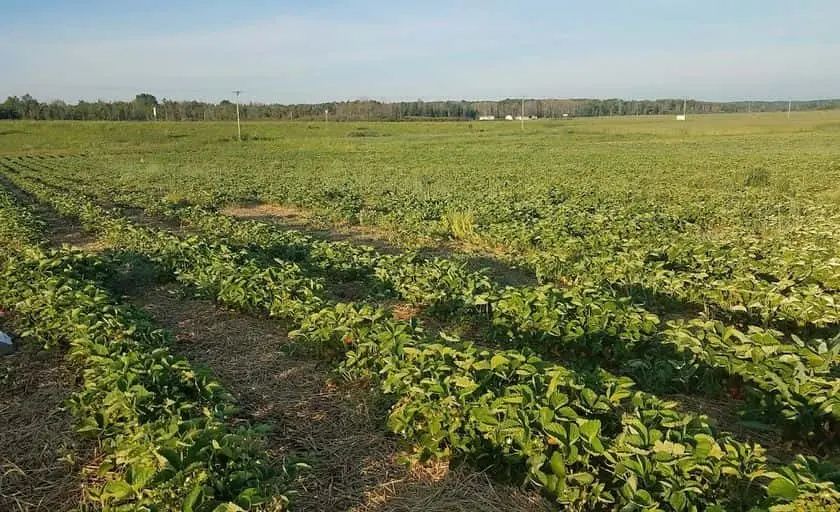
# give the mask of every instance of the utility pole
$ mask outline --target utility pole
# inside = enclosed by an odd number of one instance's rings
[[[789,99],[788,110],[787,114],[787,118],[790,119],[791,115],[791,109],[792,101],[793,100]]]
[[[684,118],[687,114],[687,98],[684,98],[684,103],[683,114]]]
[[[525,109],[525,99],[523,96],[521,106],[521,117],[520,115],[521,123],[521,129],[524,133],[524,129]]]
[[[239,96],[243,91],[239,90],[235,90],[231,91],[236,95],[236,110],[237,124],[238,140],[241,141],[241,126],[240,122],[239,101]]]

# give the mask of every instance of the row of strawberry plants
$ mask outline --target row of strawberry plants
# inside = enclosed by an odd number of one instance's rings
[[[745,332],[733,326],[701,319],[667,322],[665,329],[656,328],[657,317],[623,304],[621,299],[546,288],[535,290],[514,289],[493,304],[492,327],[488,332],[492,339],[515,340],[518,345],[534,347],[555,346],[561,358],[579,357],[583,360],[610,366],[621,373],[629,375],[649,389],[658,392],[719,392],[726,389],[753,414],[760,413],[763,421],[780,423],[788,437],[802,439],[818,444],[836,444],[840,430],[840,379],[836,374],[840,342],[840,336],[829,340],[785,338],[781,332],[750,326]],[[570,345],[578,349],[572,352],[567,351]]]
[[[743,318],[749,323],[788,330],[811,330],[840,324],[840,261],[836,248],[830,249],[830,242],[818,237],[819,230],[809,226],[789,235],[793,240],[783,239],[772,245],[750,233],[740,233],[740,238],[708,241],[694,233],[673,235],[657,240],[627,239],[613,232],[583,240],[573,237],[558,243],[563,245],[553,251],[548,249],[533,251],[526,259],[544,281],[562,280],[577,283],[602,283],[643,291],[640,297],[661,307],[670,307],[671,302],[682,303],[682,307],[698,305],[721,318]],[[834,218],[822,222],[826,227],[838,221]]]
[[[814,471],[824,471],[814,461],[802,460],[786,471],[771,471],[755,448],[716,435],[703,419],[675,412],[672,405],[632,390],[632,382],[603,373],[585,376],[516,351],[480,352],[472,346],[453,342],[449,346],[431,341],[408,324],[388,319],[385,312],[368,306],[339,305],[322,308],[313,304],[303,304],[309,311],[294,336],[321,347],[348,350],[344,370],[379,377],[383,391],[395,399],[389,425],[421,446],[425,456],[462,456],[508,470],[514,475],[524,475],[568,505],[583,507],[607,507],[613,504],[642,509],[659,506],[677,510],[710,509],[718,503],[730,509],[743,509],[749,505],[781,503],[803,496],[822,495],[825,500],[836,500],[831,484],[819,484]],[[271,314],[277,301],[258,298]],[[222,294],[217,299],[228,302]]]
[[[527,287],[498,289],[480,272],[469,272],[447,260],[436,258],[430,261],[418,260],[413,254],[409,257],[379,254],[371,249],[344,243],[322,242],[297,231],[283,230],[261,222],[236,220],[231,217],[204,209],[191,207],[177,208],[144,198],[143,202],[150,212],[177,218],[199,229],[207,236],[220,237],[221,241],[260,248],[285,259],[290,257],[289,250],[304,254],[322,266],[351,266],[357,271],[374,271],[407,301],[436,304],[444,297],[455,297],[452,302],[468,309],[485,304],[496,326],[504,330],[504,337],[521,339],[569,337],[572,333],[584,331],[587,325],[596,326],[599,334],[608,338],[616,336],[635,342],[643,334],[651,334],[659,320],[656,316],[633,304],[631,300],[590,287],[574,287],[561,292],[549,286],[532,289]],[[775,352],[797,354],[807,362],[806,366],[819,373],[824,366],[836,360],[836,347],[819,348],[827,342],[816,338],[814,350],[801,350],[801,343],[783,340],[780,333],[774,335],[772,330],[763,330],[764,336],[775,336]],[[560,322],[566,322],[566,333],[560,337],[556,331]],[[514,311],[527,301],[531,306],[526,313]],[[597,310],[610,311],[614,316],[594,314]],[[525,325],[515,325],[516,319]]]
[[[175,218],[200,231],[203,235],[231,245],[252,249],[270,259],[277,258],[301,263],[328,272],[337,277],[348,279],[359,276],[372,276],[382,287],[393,291],[406,301],[429,305],[433,312],[448,314],[474,304],[475,299],[493,290],[489,278],[482,272],[470,272],[465,269],[465,264],[438,257],[426,258],[410,252],[397,254],[380,253],[369,247],[343,242],[322,241],[299,231],[283,230],[262,222],[237,219],[205,208],[191,207],[175,207],[169,204],[149,200],[141,195],[132,200],[132,204],[141,204],[149,214]]]
[[[0,240],[6,248],[10,249],[28,246],[38,243],[42,236],[43,224],[32,212],[27,209],[18,206],[13,196],[0,188]]]
[[[770,467],[759,446],[742,444],[713,430],[703,418],[677,412],[672,404],[634,390],[632,381],[602,372],[585,376],[521,351],[488,351],[449,340],[445,343],[417,343],[419,333],[370,309],[344,308],[327,309],[314,316],[294,334],[314,343],[349,343],[349,350],[341,367],[346,373],[377,378],[383,391],[395,399],[388,422],[392,430],[417,443],[420,457],[460,457],[515,478],[522,478],[549,491],[571,509],[674,510],[746,510],[753,506],[787,510],[783,503],[798,499],[836,507],[839,496],[831,483],[821,482],[822,478],[836,478],[835,469],[816,460],[799,457],[790,467]]]
[[[605,284],[628,289],[641,287],[648,292],[641,295],[660,294],[707,306],[709,315],[731,323],[775,326],[787,332],[792,326],[835,327],[840,314],[840,303],[832,292],[840,273],[840,261],[829,258],[823,246],[815,247],[813,257],[798,254],[789,247],[774,248],[771,254],[762,254],[754,238],[746,237],[751,245],[729,247],[724,253],[717,245],[709,243],[700,244],[669,240],[667,246],[655,252],[641,253],[643,248],[614,241],[617,247],[598,267]],[[107,195],[119,194],[147,208],[154,208],[156,212],[184,219],[206,232],[230,237],[232,242],[282,248],[299,239],[300,234],[280,235],[268,226],[254,222],[231,225],[232,219],[193,208],[173,209],[144,192],[127,192],[111,183],[102,183],[100,193]],[[438,279],[422,289],[412,286],[402,292],[419,292],[432,299],[453,296],[450,306],[458,307],[460,296],[469,296],[470,288],[479,293],[486,288],[482,282],[470,283],[463,272],[452,271],[443,259],[434,263],[449,279]],[[370,261],[375,255],[367,254],[362,257],[351,256],[352,266],[370,271],[372,262],[379,273],[398,272],[411,268],[403,261]],[[315,259],[326,254],[339,267],[344,260],[336,257],[336,252],[348,256],[352,249],[324,243],[313,252]],[[16,164],[44,170],[44,163],[25,160]],[[420,276],[434,267],[425,262],[419,269]],[[60,169],[47,166],[49,173],[60,179]],[[807,242],[812,235],[808,232],[801,234]],[[581,273],[569,268],[570,277]],[[312,247],[311,241],[302,240],[304,246]],[[604,252],[593,247],[592,254]]]
[[[459,289],[458,303],[466,307],[486,304],[491,321],[490,337],[497,341],[540,348],[544,351],[567,355],[569,344],[578,347],[580,356],[603,363],[619,362],[618,369],[644,381],[648,388],[670,391],[682,391],[700,385],[713,388],[734,385],[721,377],[738,376],[741,383],[730,390],[737,398],[748,398],[761,408],[767,418],[782,416],[784,425],[794,436],[834,442],[840,427],[840,400],[833,391],[840,387],[840,381],[827,377],[835,368],[840,350],[840,337],[832,340],[788,338],[775,331],[751,326],[746,334],[731,326],[724,327],[699,320],[692,322],[695,337],[689,338],[680,323],[673,323],[662,333],[656,333],[658,318],[624,298],[592,288],[560,290],[553,287],[497,289],[482,279],[483,275],[452,268],[444,277],[434,271],[436,265],[410,266],[408,280],[398,274],[405,265],[392,259],[370,263],[377,253],[366,252],[368,263],[382,273],[388,272],[390,282],[398,291],[414,285],[421,293],[402,295],[408,300],[425,300],[432,291]],[[313,243],[323,248],[315,251],[322,261],[330,261],[330,256],[352,251],[352,247],[313,241],[301,233],[276,230],[267,224],[251,221],[240,222],[224,215],[192,208],[180,209],[176,215],[207,232],[220,233],[234,241],[281,247],[285,241],[298,247]],[[690,341],[698,335],[713,339],[715,330],[726,329],[724,342],[699,345]],[[706,325],[708,333],[701,335],[696,330]],[[745,383],[754,389],[739,389]],[[463,290],[461,283],[470,283]],[[481,281],[479,288],[471,285]]]
[[[646,300],[658,301],[654,295],[667,295],[677,301],[694,303],[707,307],[712,316],[733,323],[746,323],[785,330],[817,327],[836,327],[840,318],[840,302],[836,293],[840,275],[840,263],[822,235],[836,220],[828,217],[818,224],[799,228],[787,237],[766,243],[764,238],[741,232],[735,240],[728,234],[713,243],[690,222],[662,212],[654,214],[648,209],[623,212],[620,218],[604,216],[600,208],[590,211],[567,207],[563,199],[550,199],[547,205],[510,204],[512,218],[535,217],[528,230],[516,229],[509,233],[510,222],[490,225],[503,231],[489,237],[524,237],[522,244],[527,247],[535,229],[539,234],[539,250],[528,250],[526,259],[550,280],[560,277],[585,282],[597,277],[599,285],[615,285],[648,290]],[[85,167],[88,161],[80,158],[50,164],[22,157],[15,165],[51,170],[56,179],[66,181],[66,165]],[[97,188],[102,194],[123,194],[126,188],[109,181],[97,181],[95,176],[84,180],[84,186]],[[649,240],[636,238],[636,230],[666,226],[654,231],[656,236]],[[135,194],[147,198],[154,196],[146,191]],[[797,239],[795,244],[784,243],[790,237]],[[559,208],[562,215],[547,214]],[[613,206],[627,208],[621,203]]]
[[[343,242],[331,242],[321,241],[297,231],[279,231],[259,222],[246,222],[241,225],[232,218],[201,208],[174,208],[169,205],[149,200],[141,195],[132,195],[131,200],[124,194],[119,202],[144,207],[149,214],[176,219],[201,232],[204,239],[219,243],[234,250],[241,250],[259,264],[270,266],[280,260],[296,264],[309,274],[321,276],[330,283],[367,279],[372,281],[372,295],[396,294],[409,302],[426,304],[436,313],[449,314],[469,304],[468,300],[485,293],[490,289],[489,280],[483,273],[464,271],[464,264],[441,258],[426,259],[412,253],[392,254],[379,253],[370,248]],[[54,185],[41,173],[36,176],[26,173],[27,187],[35,187],[43,190]]]
[[[635,341],[641,333],[650,334],[658,322],[657,317],[610,293],[602,293],[594,289],[582,290],[572,289],[557,293],[552,287],[528,288],[499,288],[491,283],[485,273],[467,271],[463,265],[441,258],[426,259],[413,254],[381,254],[372,249],[347,243],[320,241],[297,231],[281,230],[267,224],[254,221],[241,221],[207,209],[187,207],[176,208],[136,197],[132,202],[146,207],[150,213],[175,218],[201,231],[204,239],[209,239],[226,247],[237,247],[264,255],[270,264],[281,260],[301,264],[306,268],[337,269],[345,275],[375,274],[383,286],[395,290],[402,299],[414,304],[426,304],[434,313],[447,314],[454,312],[492,318],[493,322],[493,335],[497,341],[514,339],[524,343],[540,343],[547,352],[558,342],[557,328],[563,326],[566,330],[560,341],[565,344],[585,337],[595,344],[597,339],[614,337],[628,343]],[[536,308],[523,313],[521,309],[523,301]],[[103,228],[94,215],[91,226]],[[64,209],[73,214],[74,205]],[[47,187],[39,186],[41,193],[45,193]],[[29,187],[39,185],[29,182]]]
[[[320,241],[299,232],[282,230],[254,221],[241,222],[225,215],[199,208],[146,205],[150,212],[177,218],[201,230],[204,239],[210,239],[219,246],[215,252],[221,255],[232,251],[229,244],[237,244],[244,249],[258,247],[260,251],[268,251],[270,262],[276,265],[279,260],[304,264],[305,268],[340,269],[345,274],[375,273],[384,285],[396,291],[402,299],[415,304],[427,304],[436,313],[457,313],[490,320],[492,324],[488,334],[494,341],[534,346],[547,353],[556,352],[565,345],[582,344],[583,351],[621,361],[635,344],[650,337],[659,321],[657,317],[613,293],[590,289],[570,289],[561,291],[548,286],[501,289],[491,283],[484,272],[469,272],[461,265],[439,257],[429,260],[412,255],[388,255],[350,244]],[[29,182],[46,200],[56,202],[60,210],[89,219],[91,228],[108,231],[130,247],[138,244],[128,239],[133,230],[121,228],[125,221],[111,228],[98,220],[104,215],[93,202],[59,193],[35,182]],[[171,242],[184,247],[200,247],[203,243],[192,239],[182,242],[170,235]],[[614,350],[614,357],[609,357],[608,351]]]
[[[840,344],[835,341],[829,348],[826,342],[799,345],[781,340],[781,333],[755,329],[747,335],[731,328],[739,337],[729,336],[726,343],[712,344],[698,348],[674,327],[661,334],[655,332],[656,317],[618,297],[595,290],[559,290],[549,287],[536,288],[511,288],[481,295],[463,294],[459,299],[462,305],[487,304],[493,321],[488,334],[495,341],[535,347],[545,352],[563,356],[578,355],[585,361],[606,363],[644,383],[647,389],[670,392],[703,386],[719,392],[722,386],[733,386],[724,376],[738,376],[736,397],[746,398],[771,421],[781,416],[786,430],[794,436],[822,442],[835,440],[840,409],[832,395],[825,395],[837,385],[836,379],[816,377],[830,371]],[[237,277],[239,283],[225,283],[218,273],[242,263],[225,257],[229,250],[223,245],[204,251],[202,242],[195,240],[182,241],[171,235],[169,241],[181,247],[175,254],[182,259],[186,250],[197,254],[189,261],[219,261],[197,272],[206,274],[217,266],[215,275],[204,275],[204,285],[211,278],[241,299],[251,296],[266,300],[272,284],[266,285],[264,277],[273,267],[261,271],[254,262],[248,262]],[[233,231],[231,218],[193,209],[190,215],[210,231],[214,219],[219,221],[221,233]],[[116,224],[110,231],[129,247],[138,247],[131,235],[145,231],[125,229],[125,223]],[[103,215],[93,203],[85,203],[91,212],[82,216],[101,229],[108,225],[98,221]],[[420,294],[409,298],[424,300],[424,290],[433,288],[440,278],[427,278],[419,282]],[[345,252],[322,250],[318,253],[322,264],[330,264],[328,254],[338,254],[340,263],[347,261]],[[306,247],[306,235],[289,235],[296,248]],[[453,283],[469,281],[462,271],[450,269]],[[73,198],[60,207],[72,213],[77,206]],[[270,233],[267,226],[250,223],[259,233]],[[418,280],[396,281],[397,286],[418,285]],[[181,277],[189,281],[202,277],[185,272]],[[578,348],[577,354],[569,354],[569,345]],[[423,270],[429,266],[414,266]],[[248,283],[254,284],[250,293]]]
[[[212,377],[169,352],[170,333],[157,329],[142,312],[118,304],[95,283],[83,278],[92,259],[65,251],[48,251],[39,247],[30,214],[0,190],[0,217],[5,223],[4,233],[16,233],[28,243],[14,248],[6,243],[10,239],[4,235],[0,241],[6,249],[0,258],[0,306],[13,312],[22,334],[48,345],[67,345],[69,359],[81,369],[81,388],[70,397],[69,409],[80,421],[79,432],[97,440],[103,455],[96,474],[97,483],[84,496],[89,503],[104,510],[180,510],[211,511],[255,509],[270,501],[277,505],[287,502],[279,487],[285,475],[268,464],[260,430],[247,426],[231,427],[227,421],[236,411],[233,399]]]
[[[757,246],[744,249],[732,248],[725,258],[713,256],[715,247],[709,244],[698,248],[690,244],[671,243],[663,256],[648,255],[644,261],[667,268],[647,268],[639,275],[658,276],[650,282],[651,289],[683,297],[689,290],[702,289],[706,295],[700,301],[718,303],[725,306],[730,323],[772,323],[774,312],[790,307],[797,308],[775,319],[819,326],[834,325],[840,303],[835,302],[829,288],[821,293],[808,292],[814,286],[823,289],[836,281],[840,264],[830,258],[817,269],[812,262],[795,258],[790,248],[782,248],[785,269],[789,272],[785,277],[760,280],[754,276],[761,268],[753,268],[757,262],[767,259],[776,262],[779,258],[760,257]],[[374,269],[411,300],[424,299],[432,303],[442,295],[455,297],[453,304],[470,304],[470,297],[482,294],[488,287],[483,276],[452,267],[451,262],[438,259],[412,266],[399,257],[395,261],[353,246],[323,242],[310,253],[322,262],[334,260],[337,265],[352,259],[356,268]],[[147,193],[137,192],[128,194],[137,203],[158,213],[182,219],[201,229],[204,233],[225,236],[232,242],[268,247],[312,247],[314,242],[298,232],[282,232],[266,224],[252,221],[238,222],[229,217],[197,208],[175,208],[155,200]],[[702,265],[712,265],[699,273],[690,273],[693,284],[686,284],[685,277],[668,268],[693,268]],[[740,277],[739,268],[746,266],[748,271],[743,277],[763,290],[758,292],[732,282]],[[628,281],[624,286],[620,278],[611,284],[621,289],[634,284]],[[694,263],[679,263],[688,250]],[[723,259],[727,262],[726,269],[715,271]],[[780,270],[774,266],[764,270],[778,274]],[[710,299],[709,293],[719,293],[719,300]],[[365,254],[363,258],[353,255],[354,250]],[[719,275],[725,280],[718,282],[712,278]],[[704,253],[698,256],[689,251],[695,250]]]
[[[840,439],[840,380],[837,376],[835,363],[840,347],[840,340],[835,338],[830,346],[824,341],[814,346],[795,338],[799,346],[779,345],[774,333],[753,327],[745,333],[719,322],[696,319],[695,320],[670,322],[665,334],[682,351],[692,354],[694,359],[714,367],[725,368],[729,375],[738,376],[741,381],[732,390],[736,398],[749,399],[759,406],[756,410],[767,418],[781,417],[790,437],[802,438],[821,444],[836,444]],[[826,355],[834,356],[827,360]]]

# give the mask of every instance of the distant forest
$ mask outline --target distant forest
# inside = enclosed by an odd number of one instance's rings
[[[242,120],[310,120],[355,121],[368,120],[387,121],[445,119],[471,120],[483,116],[494,116],[498,119],[508,115],[519,116],[522,108],[522,99],[507,99],[496,101],[431,101],[387,102],[363,100],[314,104],[273,104],[251,103],[239,105]],[[132,101],[103,101],[91,102],[79,101],[76,105],[58,101],[43,103],[28,95],[10,97],[0,105],[0,119],[59,120],[146,121],[156,119],[170,121],[214,121],[236,119],[236,105],[227,99],[217,104],[195,101],[159,100],[150,93],[138,94]],[[635,115],[670,115],[682,113],[683,99],[630,100],[614,99],[525,99],[525,115],[547,118]],[[707,113],[735,113],[787,111],[788,101],[758,101],[716,102],[687,100],[688,114]],[[840,108],[840,99],[793,101],[792,108],[797,111]]]

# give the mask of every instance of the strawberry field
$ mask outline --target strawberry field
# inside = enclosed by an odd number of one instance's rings
[[[63,353],[76,381],[64,408],[92,453],[80,469],[79,508],[98,510],[425,510],[430,502],[380,490],[393,477],[348,483],[328,469],[323,457],[349,458],[312,438],[306,449],[276,433],[299,428],[293,415],[264,415],[262,409],[295,407],[249,396],[247,378],[230,378],[223,361],[237,356],[235,343],[206,364],[193,358],[178,329],[165,329],[136,303],[151,290],[165,290],[181,302],[212,301],[221,310],[276,329],[282,341],[265,342],[261,352],[310,361],[351,406],[373,408],[371,427],[396,446],[391,456],[409,484],[419,468],[443,467],[446,475],[484,474],[499,501],[482,501],[462,489],[458,497],[482,510],[781,511],[840,509],[840,114],[816,112],[797,116],[700,116],[675,125],[665,118],[594,119],[531,123],[524,130],[502,123],[258,123],[244,127],[245,141],[237,142],[222,123],[6,123],[0,127],[0,325],[21,343]],[[22,508],[25,492],[0,479],[0,499]],[[291,385],[266,369],[272,387]],[[441,496],[440,482],[426,483],[431,496]]]

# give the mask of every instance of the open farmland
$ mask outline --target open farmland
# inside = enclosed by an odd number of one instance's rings
[[[0,502],[26,510],[28,502],[59,510],[71,499],[103,507],[213,510],[229,502],[250,509],[355,510],[839,510],[840,499],[840,111],[810,113],[696,116],[683,123],[660,117],[579,119],[520,123],[248,123],[239,142],[231,123],[0,123],[0,328],[22,335],[24,348],[47,346],[61,378],[49,383],[71,399],[51,443],[35,442],[41,458],[0,454]],[[23,394],[28,363],[43,373],[46,359],[25,351],[0,359],[0,381]],[[57,485],[39,484],[39,470],[61,458],[69,443],[75,454]],[[3,397],[0,410],[34,426],[24,399]]]

